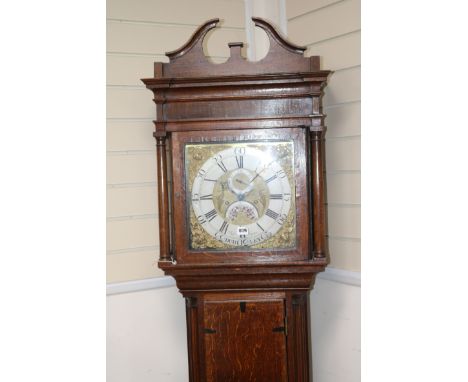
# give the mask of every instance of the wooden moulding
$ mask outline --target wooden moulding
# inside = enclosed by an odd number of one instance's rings
[[[290,72],[307,72],[320,70],[318,57],[303,58],[303,54],[306,48],[295,45],[285,40],[271,25],[261,18],[253,17],[254,24],[265,31],[270,41],[270,49],[266,57],[257,62],[249,62],[241,57],[241,50],[243,43],[237,42],[229,43],[231,54],[228,60],[222,64],[216,64],[209,61],[203,51],[203,42],[208,32],[217,26],[219,22],[218,18],[210,20],[198,28],[186,44],[174,51],[166,53],[169,58],[170,62],[155,66],[155,77],[160,78],[164,77],[169,78],[173,77],[179,78],[213,76],[258,74]]]
[[[241,265],[227,264],[208,266],[210,265],[196,265],[192,264],[184,265],[165,262],[160,262],[159,266],[166,274],[174,277],[181,292],[217,290],[242,290],[247,289],[259,290],[286,289],[307,291],[313,287],[316,274],[324,270],[327,262],[292,262],[280,264],[269,264]]]
[[[155,63],[154,77],[141,80],[152,90],[157,108],[157,120],[155,124],[158,132],[168,132],[198,130],[258,128],[262,129],[300,126],[311,127],[315,130],[321,130],[325,116],[320,111],[320,98],[330,72],[320,70],[319,56],[304,57],[305,48],[293,44],[285,40],[273,27],[264,20],[254,17],[254,24],[265,31],[270,41],[270,51],[261,61],[252,62],[241,57],[242,42],[229,43],[231,57],[224,63],[216,64],[209,61],[203,51],[203,42],[208,32],[217,26],[219,19],[211,19],[197,29],[187,43],[177,50],[165,54],[170,58],[170,63]]]
[[[189,366],[189,380],[192,382],[200,382],[200,365],[199,367],[200,361],[199,351],[200,343],[199,345],[198,324],[198,318],[199,314],[198,309],[198,298],[193,296],[189,297],[186,297],[186,313],[187,335],[187,343],[189,358],[188,356]]]
[[[267,128],[305,126],[320,130],[323,123],[324,116],[319,109],[321,92],[331,71],[320,71],[318,56],[307,57],[302,56],[305,48],[299,47],[285,40],[266,22],[259,18],[253,18],[254,23],[266,32],[270,41],[270,50],[266,57],[256,62],[246,61],[240,54],[241,43],[230,43],[231,57],[221,65],[208,61],[203,52],[203,40],[208,32],[216,26],[220,19],[210,20],[200,27],[186,44],[179,49],[166,54],[170,59],[170,63],[155,63],[154,77],[141,80],[152,90],[157,108],[156,130],[165,132],[220,129]]]

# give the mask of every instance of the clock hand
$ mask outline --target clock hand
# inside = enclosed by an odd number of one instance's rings
[[[249,184],[251,184],[254,180],[272,164],[277,161],[275,160],[272,161],[266,165],[264,167],[260,172],[256,173],[255,177],[250,180]]]
[[[236,178],[236,180],[235,178],[236,182],[240,183],[247,186],[251,184],[249,183],[247,183],[241,180]]]
[[[259,176],[262,171],[263,173],[263,169],[260,173],[256,173],[256,174],[254,178],[250,180],[249,185],[252,184],[253,181]]]
[[[244,200],[246,195],[251,191],[253,190],[251,189],[247,191],[243,191],[236,193],[235,194],[238,200],[239,201],[240,201]],[[245,182],[238,179],[234,179],[239,183],[248,186],[250,186],[250,184]]]
[[[247,195],[254,190],[251,182],[249,183],[248,183],[236,178],[235,181],[248,187],[245,188],[245,189],[237,193],[236,194],[238,198],[238,200],[244,200]]]

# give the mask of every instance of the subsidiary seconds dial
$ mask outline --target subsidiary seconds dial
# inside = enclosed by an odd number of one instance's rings
[[[268,143],[263,151],[250,145],[234,144],[228,148],[218,152],[206,160],[198,170],[191,187],[191,207],[198,222],[205,231],[218,241],[230,246],[239,247],[251,246],[262,243],[277,234],[287,220],[291,207],[292,187],[286,173],[281,164],[288,160],[292,162],[292,152],[288,158],[280,157],[278,150],[274,150],[275,143]]]

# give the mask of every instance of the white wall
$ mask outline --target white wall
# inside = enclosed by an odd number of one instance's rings
[[[188,374],[185,314],[184,300],[175,286],[107,296],[107,349],[107,382],[188,382]],[[311,293],[311,317],[313,368],[314,382],[360,382],[360,287],[326,279],[325,274],[317,280],[315,288]],[[359,283],[359,273],[340,272],[337,278],[347,282]],[[336,277],[334,272],[326,276]],[[117,286],[109,289],[115,291]],[[144,281],[141,285],[145,287]]]
[[[286,37],[287,31],[286,4],[285,0],[245,0],[245,23],[247,46],[247,58],[252,61],[257,61],[265,57],[269,50],[269,39],[265,32],[262,29],[255,27],[251,19],[253,16],[260,17],[268,21],[272,25],[282,34]]]
[[[188,382],[188,374],[185,313],[185,305],[184,300],[175,287],[156,289],[108,296],[107,301],[107,382]]]
[[[200,24],[214,17],[222,19],[221,27],[207,36],[206,53],[213,61],[223,61],[229,57],[228,41],[245,41],[244,20],[244,4],[242,0],[120,0],[107,0],[107,283],[156,277],[164,274],[155,266],[159,255],[156,180],[155,139],[151,136],[154,129],[155,109],[152,94],[139,79],[153,76],[153,61],[168,62],[165,52],[179,48],[187,41]]]
[[[360,161],[360,144],[361,140],[360,119],[360,74],[361,70],[360,59],[360,0],[286,0],[288,24],[288,38],[293,42],[307,47],[306,55],[320,55],[322,68],[334,71],[329,80],[323,101],[324,111],[327,115],[325,122],[328,128],[326,135],[326,161],[328,204],[328,221],[331,267],[360,272],[360,224],[361,207],[360,194],[361,170]]]
[[[360,295],[361,289],[359,285],[351,285],[318,278],[311,296],[311,317],[313,382],[357,382],[361,381],[360,370],[361,349],[360,342],[361,333],[360,326]]]

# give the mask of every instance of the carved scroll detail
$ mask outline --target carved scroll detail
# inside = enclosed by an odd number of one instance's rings
[[[265,20],[257,17],[251,17],[256,26],[264,30],[270,41],[270,49],[266,56],[259,61],[253,62],[244,59],[240,54],[243,45],[241,42],[229,43],[231,54],[230,58],[224,63],[218,64],[209,61],[203,51],[203,42],[208,32],[217,26],[220,20],[215,18],[208,21],[198,28],[184,45],[176,50],[166,53],[170,61],[155,69],[155,78],[166,78],[207,77],[229,75],[251,75],[256,74],[291,73],[320,71],[318,56],[304,57],[305,47],[298,46],[288,41],[277,32],[274,27]]]
[[[203,41],[207,33],[212,29],[216,27],[219,21],[219,18],[215,18],[210,20],[209,20],[198,28],[193,34],[189,40],[181,47],[173,51],[167,52],[165,54],[171,61],[180,57],[188,53],[193,47],[198,46],[202,50]]]
[[[307,48],[296,45],[286,40],[265,20],[261,18],[256,17],[252,17],[253,22],[254,21],[255,25],[261,28],[266,32],[270,39],[270,43],[274,42],[285,49],[293,53],[302,55]]]

